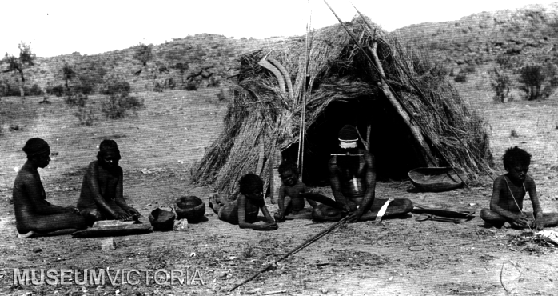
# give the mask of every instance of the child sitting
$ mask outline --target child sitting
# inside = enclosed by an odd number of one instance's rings
[[[303,210],[305,206],[305,198],[301,196],[306,192],[306,187],[304,183],[300,181],[296,164],[289,162],[282,162],[278,169],[282,183],[282,184],[279,190],[278,203],[279,208],[278,212],[273,217],[279,222],[285,221],[285,216],[291,214],[291,213],[296,214]],[[316,202],[312,200],[308,200],[309,204],[314,208],[316,206]]]
[[[217,194],[211,195],[209,205],[218,216],[220,220],[228,222],[234,225],[239,225],[240,228],[247,228],[257,230],[277,230],[277,224],[271,216],[265,204],[263,192],[263,182],[261,178],[254,174],[246,174],[241,178],[239,183],[240,187],[240,193],[237,199],[232,201],[227,200]],[[262,225],[258,224],[254,224],[258,219],[258,213],[261,210],[265,217],[266,223]]]
[[[479,215],[485,222],[485,227],[489,228],[493,226],[500,228],[507,222],[514,228],[521,229],[531,227],[541,231],[545,227],[554,226],[558,225],[558,213],[543,214],[537,194],[535,183],[531,176],[527,175],[531,159],[531,155],[524,150],[517,147],[507,149],[503,157],[504,167],[508,173],[500,176],[495,179],[493,186],[493,191],[489,209],[483,209]],[[523,212],[523,203],[525,195],[528,191],[531,200],[535,219],[531,218],[533,214]]]

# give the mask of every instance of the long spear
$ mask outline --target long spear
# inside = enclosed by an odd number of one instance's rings
[[[299,145],[297,161],[297,165],[299,170],[300,177],[302,178],[303,172],[304,152],[305,140],[305,132],[306,110],[306,106],[307,86],[309,74],[308,72],[309,68],[309,62],[310,42],[309,38],[311,27],[311,14],[310,1],[308,0],[309,16],[309,20],[306,27],[305,53],[304,72],[304,78],[302,87],[302,91],[301,104],[302,104],[301,115],[300,132]]]
[[[294,254],[307,247],[324,236],[342,225],[346,223],[351,216],[347,216],[334,224],[328,228],[324,230],[307,240],[280,258],[269,264],[265,267],[256,273],[252,276],[246,279],[229,290],[229,293],[233,291],[239,287],[251,281],[268,270],[272,269],[276,264],[284,260],[290,256]]]

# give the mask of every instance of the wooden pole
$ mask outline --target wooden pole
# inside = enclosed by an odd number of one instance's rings
[[[373,42],[371,58],[368,53],[358,42],[353,33],[351,33],[334,11],[326,0],[324,0],[325,3],[336,17],[341,25],[349,35],[368,60],[373,68],[377,71],[380,76],[380,81],[377,82],[378,88],[382,91],[396,111],[402,118],[404,122],[408,127],[419,145],[423,149],[424,157],[430,166],[437,166],[439,161],[434,157],[419,128],[411,123],[411,119],[409,115],[391,91],[386,81],[386,77],[380,61],[377,55],[377,50],[376,31],[373,32]]]
[[[304,152],[305,140],[305,135],[306,107],[306,103],[307,93],[312,90],[307,89],[307,85],[306,85],[309,81],[309,72],[308,74],[309,66],[309,51],[310,53],[309,39],[311,23],[311,15],[310,4],[308,0],[309,14],[309,21],[307,24],[306,31],[305,54],[304,73],[304,77],[302,95],[301,122],[300,129],[300,133],[297,166],[298,166],[300,178],[302,179],[303,175]]]

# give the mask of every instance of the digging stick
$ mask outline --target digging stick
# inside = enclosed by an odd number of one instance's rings
[[[273,262],[269,264],[265,267],[256,273],[252,276],[246,279],[229,290],[229,293],[235,290],[239,287],[251,281],[268,270],[269,270],[278,263],[284,260],[290,256],[296,253],[310,245],[337,228],[347,222],[350,216],[348,216],[337,222],[328,228],[322,231],[304,242],[289,252]]]

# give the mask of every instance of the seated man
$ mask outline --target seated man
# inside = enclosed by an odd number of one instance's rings
[[[524,150],[517,147],[507,149],[503,157],[504,167],[508,173],[500,176],[496,178],[493,184],[493,190],[490,205],[490,209],[483,209],[479,215],[485,222],[485,227],[489,228],[493,226],[500,228],[507,222],[514,228],[522,229],[529,227],[541,230],[545,227],[554,226],[558,225],[558,213],[543,214],[537,194],[535,182],[531,176],[527,175],[531,159],[531,155]],[[528,214],[523,212],[523,203],[525,195],[528,192],[531,199],[534,213],[534,220],[532,212]]]
[[[239,225],[240,228],[247,228],[257,230],[275,230],[278,228],[276,223],[270,214],[265,204],[263,193],[263,182],[261,178],[254,174],[245,174],[240,180],[240,193],[236,200],[230,201],[216,194],[211,195],[209,205],[222,221],[228,222],[234,225]],[[261,210],[265,217],[266,224],[253,224],[258,221],[258,213]]]
[[[314,220],[319,221],[339,221],[345,214],[350,213],[351,216],[350,221],[366,221],[376,219],[378,212],[387,200],[385,199],[375,199],[376,175],[374,157],[367,151],[358,148],[358,143],[359,136],[355,126],[346,125],[340,130],[339,135],[341,153],[333,154],[329,161],[330,179],[331,186],[335,200],[339,203],[344,205],[344,211],[321,204],[314,209],[313,216]],[[407,199],[395,199],[390,201],[383,217],[387,218],[406,215],[413,209],[412,202]]]
[[[103,140],[99,147],[99,151],[97,157],[97,161],[91,162],[83,179],[81,193],[78,202],[78,207],[80,211],[89,213],[94,216],[96,220],[123,220],[123,221],[135,219],[140,216],[139,212],[133,208],[127,205],[123,197],[123,172],[118,163],[121,158],[117,143],[112,140]]]
[[[306,193],[306,187],[304,183],[299,180],[297,165],[292,162],[282,162],[278,169],[281,178],[282,184],[279,190],[278,202],[279,210],[274,216],[275,220],[282,223],[285,219],[285,216],[292,213],[297,214],[303,210],[305,206],[305,199],[302,194]],[[313,208],[317,205],[315,201],[307,199],[309,203]]]
[[[15,180],[13,192],[14,210],[16,221],[16,226],[19,234],[18,237],[33,237],[42,235],[55,234],[58,230],[61,233],[74,231],[87,228],[93,221],[86,216],[80,215],[78,211],[75,207],[66,207],[53,205],[46,201],[46,194],[44,189],[37,168],[44,168],[50,163],[50,147],[47,142],[39,138],[31,138],[26,143],[22,150],[27,154],[27,161],[19,171]]]

